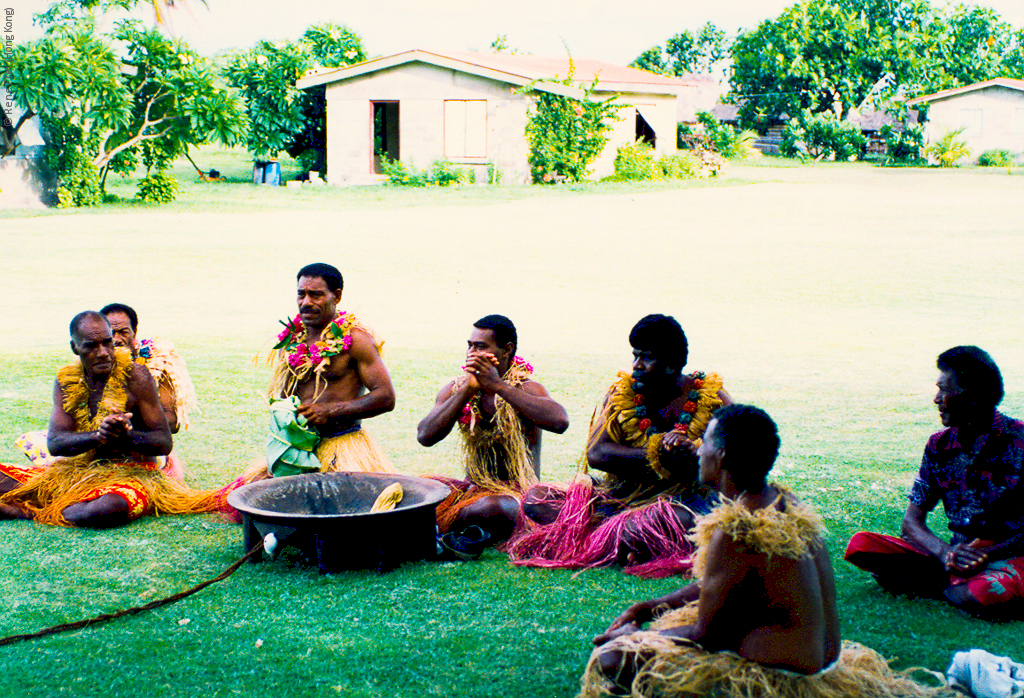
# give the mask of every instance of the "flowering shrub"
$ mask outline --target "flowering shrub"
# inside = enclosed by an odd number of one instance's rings
[[[791,119],[784,128],[780,145],[780,153],[787,157],[801,157],[808,156],[818,159],[831,157],[838,161],[855,159],[861,156],[866,146],[866,139],[855,124],[838,120],[831,112],[812,115],[805,110],[799,119]]]
[[[718,175],[724,163],[724,159],[719,154],[709,150],[697,150],[693,151],[685,151],[672,155],[665,155],[657,162],[666,178],[683,179],[705,179]]]
[[[898,131],[889,124],[885,124],[880,128],[880,133],[886,144],[886,156],[882,165],[890,166],[896,163],[917,163],[922,161],[921,153],[924,143],[923,128],[916,124],[905,124],[903,129]]]
[[[533,183],[554,183],[562,178],[570,182],[581,182],[589,173],[589,166],[601,153],[607,144],[612,121],[618,120],[618,106],[613,104],[614,97],[599,101],[591,100],[591,94],[597,78],[587,87],[580,86],[584,94],[581,100],[540,90],[532,83],[523,88],[523,92],[536,95],[536,101],[528,116],[525,134],[530,147],[529,163],[531,167],[531,175]],[[572,87],[576,67],[570,58],[569,75],[563,80],[557,79],[546,81]]]

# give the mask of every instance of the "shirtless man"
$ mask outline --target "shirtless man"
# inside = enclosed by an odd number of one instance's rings
[[[12,518],[35,518],[41,522],[100,528],[122,525],[162,504],[146,485],[165,477],[156,471],[155,457],[168,454],[172,446],[172,439],[153,379],[144,367],[134,363],[128,350],[116,349],[108,322],[101,313],[86,311],[75,316],[70,325],[72,350],[79,360],[61,369],[54,384],[53,405],[47,436],[48,451],[58,459],[50,468],[2,466],[0,516]],[[167,513],[185,512],[162,510]]]
[[[489,315],[476,322],[467,343],[466,363],[462,374],[442,387],[431,410],[418,425],[417,438],[421,445],[429,447],[445,439],[458,423],[464,442],[466,481],[445,480],[453,489],[453,494],[438,507],[439,525],[443,533],[450,530],[459,531],[474,525],[486,532],[490,543],[506,540],[512,532],[518,515],[520,495],[539,478],[541,465],[541,431],[545,430],[561,434],[568,428],[568,415],[541,384],[531,379],[532,367],[516,354],[518,340],[515,327],[508,318],[500,315]]]
[[[840,638],[832,568],[821,535],[820,518],[791,494],[765,481],[780,446],[775,424],[765,412],[751,406],[733,405],[717,410],[698,452],[700,481],[716,490],[726,500],[698,525],[699,552],[695,569],[700,579],[666,596],[633,604],[593,641],[597,647],[588,670],[587,696],[608,692],[628,694],[638,673],[663,672],[700,663],[712,653],[728,650],[753,663],[805,675],[817,673],[840,657]],[[670,686],[679,693],[703,695],[715,686],[704,683]],[[785,548],[771,546],[779,537],[790,537]],[[641,626],[653,620],[652,632],[641,632]],[[706,681],[704,674],[689,681]]]
[[[388,471],[388,461],[376,444],[361,428],[361,420],[391,411],[395,405],[395,393],[388,371],[380,355],[381,343],[350,313],[338,310],[343,288],[342,276],[334,266],[319,263],[304,266],[297,275],[297,294],[298,316],[286,323],[275,347],[275,373],[269,394],[272,399],[295,397],[297,416],[318,433],[321,440],[316,448],[318,467],[309,467],[283,461],[268,462],[269,473],[276,476],[313,471]]]

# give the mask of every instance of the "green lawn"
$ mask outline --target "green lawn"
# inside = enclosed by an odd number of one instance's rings
[[[192,428],[175,439],[197,486],[219,486],[259,456],[264,424],[265,357],[280,318],[294,313],[294,272],[308,261],[331,261],[346,274],[345,306],[386,338],[385,356],[398,392],[398,408],[370,424],[397,468],[411,472],[458,473],[456,443],[419,448],[413,431],[441,385],[458,370],[472,320],[494,311],[509,315],[519,327],[521,352],[570,413],[570,430],[544,439],[544,472],[550,479],[569,479],[582,449],[591,410],[617,370],[628,365],[628,328],[645,313],[675,314],[691,338],[691,368],[719,372],[733,398],[762,406],[778,420],[784,444],[775,476],[821,508],[830,530],[845,637],[871,644],[902,666],[919,665],[944,671],[954,651],[975,646],[1024,660],[1023,623],[994,624],[968,619],[938,603],[890,598],[840,558],[846,539],[862,527],[895,533],[924,441],[939,425],[933,404],[936,354],[954,344],[978,343],[1000,363],[1007,388],[1004,412],[1024,416],[1024,343],[1020,329],[1023,178],[1002,170],[879,169],[865,164],[733,165],[714,183],[434,189],[252,187],[243,154],[211,151],[196,158],[201,167],[221,169],[228,183],[197,183],[184,165],[180,201],[165,207],[126,202],[83,211],[6,212],[0,225],[3,333],[0,337],[0,460],[19,462],[14,437],[47,421],[54,373],[68,359],[67,322],[78,311],[121,300],[140,311],[140,333],[172,339],[187,358],[203,407]],[[385,575],[367,572],[323,576],[291,559],[245,567],[229,580],[170,607],[100,627],[0,649],[5,685],[11,695],[134,695],[571,696],[589,652],[589,639],[633,599],[665,593],[681,580],[642,581],[613,570],[572,572],[517,569],[493,552],[477,563],[415,564]],[[118,531],[91,532],[3,521],[0,551],[4,605],[0,637],[150,601],[216,574],[241,554],[241,530],[208,516],[145,519]],[[111,181],[108,190],[126,200],[134,196],[134,183]]]

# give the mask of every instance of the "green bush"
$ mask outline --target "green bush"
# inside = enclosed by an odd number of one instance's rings
[[[1014,161],[1010,152],[1006,150],[989,150],[982,153],[978,159],[978,165],[986,167],[1014,167]]]
[[[448,186],[466,183],[473,183],[474,179],[474,174],[471,168],[467,167],[460,167],[447,160],[438,160],[433,163],[430,174],[430,180],[432,184],[440,186]]]
[[[730,125],[721,123],[709,112],[698,111],[697,118],[714,149],[723,157],[729,159],[747,159],[760,157],[761,153],[753,146],[760,134],[750,130],[739,131]],[[677,141],[682,141],[685,135],[681,129],[677,129]]]
[[[897,163],[906,164],[918,163],[923,160],[921,153],[924,146],[923,126],[916,124],[905,124],[901,131],[896,131],[891,125],[887,124],[880,129],[880,133],[886,144],[886,156],[882,165],[889,166]]]
[[[163,171],[158,171],[140,180],[139,185],[139,190],[136,197],[147,203],[172,203],[176,198],[179,186],[176,178]]]
[[[677,179],[706,179],[712,176],[716,176],[724,163],[723,159],[719,154],[709,150],[701,150],[699,151],[685,151],[670,155],[666,155],[659,159],[658,164],[666,178]]]
[[[617,113],[619,106],[613,103],[615,97],[598,101],[592,100],[592,92],[597,78],[588,86],[580,85],[582,100],[535,89],[536,81],[522,88],[521,92],[534,96],[536,100],[528,115],[525,136],[530,147],[529,160],[533,184],[548,183],[553,184],[563,179],[570,182],[580,182],[588,176],[590,164],[601,154],[607,144],[612,122],[619,119]],[[575,65],[570,55],[569,75],[563,80],[556,78],[543,81],[574,87]]]
[[[428,173],[424,171],[419,171],[407,165],[401,160],[392,160],[385,157],[382,161],[381,169],[386,177],[385,184],[391,186],[406,186],[421,187],[429,185],[430,181]]]
[[[784,127],[780,144],[780,153],[787,157],[811,157],[815,159],[830,158],[840,161],[852,160],[862,156],[867,142],[859,127],[852,123],[841,121],[831,112],[812,115],[806,111],[797,119],[789,121]]]
[[[406,186],[421,187],[434,185],[441,186],[449,186],[461,183],[472,183],[474,179],[473,171],[467,167],[460,167],[449,161],[445,160],[435,161],[429,171],[417,170],[413,167],[399,160],[392,160],[385,158],[382,162],[382,169],[387,178],[384,184],[392,186]]]
[[[635,142],[618,148],[614,162],[615,180],[619,181],[640,180],[657,180],[662,178],[664,173],[659,165],[655,160],[653,148],[642,139]]]

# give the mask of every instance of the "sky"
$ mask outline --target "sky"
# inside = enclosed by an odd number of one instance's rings
[[[695,31],[709,20],[731,35],[774,17],[796,0],[290,0],[207,0],[207,6],[200,0],[179,0],[171,18],[172,30],[201,54],[210,55],[225,49],[250,47],[258,41],[297,39],[309,25],[329,20],[346,26],[360,36],[369,55],[386,55],[415,48],[442,50],[487,50],[498,34],[505,34],[510,48],[537,55],[564,55],[566,48],[576,57],[597,59],[625,65],[651,46],[664,45],[666,39],[683,30]],[[15,13],[0,20],[10,19],[16,44],[38,36],[38,29],[31,26],[31,15],[49,6],[45,0],[0,0],[0,5]],[[994,8],[1013,27],[1024,27],[1024,0],[990,0],[978,4]],[[151,22],[152,10],[142,13]],[[933,5],[940,6],[943,0],[932,0]]]

